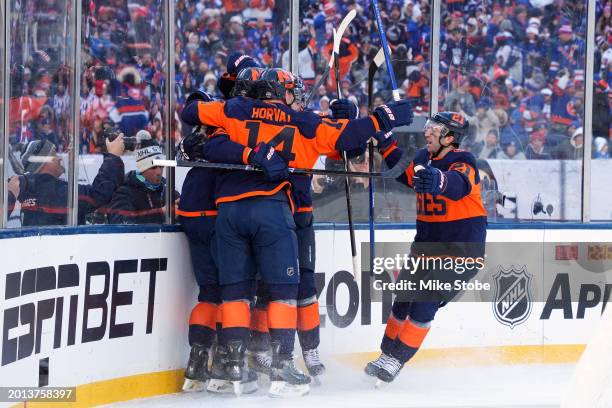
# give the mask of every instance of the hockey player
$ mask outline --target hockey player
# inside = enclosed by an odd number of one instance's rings
[[[469,123],[461,114],[453,112],[442,112],[434,115],[425,125],[424,131],[427,144],[425,148],[418,150],[412,163],[398,181],[414,189],[417,197],[417,233],[410,253],[418,256],[429,247],[423,243],[443,243],[444,250],[455,249],[454,255],[467,256],[483,256],[487,222],[485,209],[481,200],[479,176],[475,158],[471,153],[457,149],[468,131]],[[392,313],[388,320],[381,346],[381,355],[374,361],[367,363],[365,373],[385,382],[392,382],[405,363],[415,355],[425,338],[436,313],[441,305],[451,300],[458,293],[424,293],[398,295],[392,307]],[[393,143],[382,143],[378,147],[388,166],[393,166],[401,156],[401,150]],[[437,272],[433,270],[419,270],[414,276],[423,279],[429,279]],[[403,270],[398,279],[408,279],[410,274]],[[470,279],[475,275],[466,273],[461,279]],[[436,275],[443,279],[449,276]]]
[[[183,389],[187,391],[201,391],[210,377],[208,369],[208,361],[220,321],[220,307],[221,299],[215,255],[214,236],[217,211],[214,199],[215,180],[219,170],[199,168],[193,168],[187,173],[183,186],[181,198],[177,211],[178,220],[182,224],[189,241],[193,270],[199,287],[198,302],[191,312],[189,320],[189,342],[191,349],[189,360],[185,373],[185,381]],[[228,56],[227,71],[219,80],[218,85],[226,98],[230,97],[235,84],[236,74],[243,69],[260,65],[249,56],[236,52]],[[179,149],[184,160],[196,160],[201,158],[201,145],[207,134],[211,134],[214,129],[201,126],[194,129],[192,133],[180,142]],[[209,391],[215,392],[234,391],[229,387],[225,387],[222,379],[215,379],[208,384]],[[212,97],[206,93],[198,91],[189,96],[186,101],[186,105],[197,99],[212,101]],[[256,392],[256,378],[252,377],[242,385],[242,392]],[[219,360],[213,366],[216,372],[223,370]],[[220,354],[224,354],[224,350],[220,350]],[[238,147],[240,154],[243,149]]]
[[[320,318],[314,274],[316,257],[315,238],[311,191],[312,176],[291,174],[289,178],[292,184],[292,198],[296,204],[296,210],[294,216],[298,246],[298,253],[300,272],[300,279],[298,287],[297,310],[297,333],[305,365],[309,374],[316,382],[320,382],[319,377],[325,372],[325,367],[321,361],[318,349],[320,342]],[[267,321],[267,313],[268,297],[264,283],[257,287],[257,302],[251,320],[251,340],[249,344],[249,365],[260,373],[269,375],[271,367],[271,359],[269,355],[269,341]],[[332,119],[355,119],[358,115],[357,106],[351,101],[345,99],[334,101],[331,106],[332,114]],[[299,92],[297,100],[290,107],[296,111],[303,111],[303,106]]]
[[[297,260],[297,243],[292,212],[295,204],[288,193],[289,186],[286,164],[298,167],[312,167],[320,154],[331,154],[338,150],[350,150],[363,147],[371,135],[382,129],[387,131],[396,126],[411,122],[410,106],[404,101],[378,108],[372,117],[352,121],[323,119],[310,112],[295,112],[289,107],[295,100],[296,78],[286,70],[272,69],[262,75],[259,89],[261,101],[238,97],[226,102],[192,103],[183,110],[182,119],[192,125],[204,123],[222,128],[230,139],[245,145],[244,162],[257,163],[265,169],[264,175],[236,171],[225,175],[218,190],[219,217],[217,223],[217,233],[219,245],[219,260],[223,305],[223,326],[221,340],[231,348],[242,349],[248,335],[249,317],[248,299],[253,283],[253,258],[269,292],[268,324],[273,345],[272,380],[271,391],[273,395],[302,395],[308,391],[309,379],[295,368],[292,355],[294,338],[297,324],[297,298],[299,275]],[[213,138],[205,146],[211,153],[216,151]],[[221,156],[212,161],[225,161]]]

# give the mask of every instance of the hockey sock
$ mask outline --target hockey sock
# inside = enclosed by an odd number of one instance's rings
[[[268,324],[271,341],[280,343],[280,353],[284,355],[289,355],[293,353],[296,329],[297,325],[297,308],[296,303],[298,288],[298,284],[269,284],[270,302],[268,308]]]
[[[401,302],[397,300],[393,304],[391,313],[388,319],[385,331],[381,345],[381,351],[386,354],[391,354],[396,344],[396,340],[398,336],[410,309],[412,303],[406,302]]]
[[[258,305],[252,310],[251,317],[251,336],[248,349],[252,351],[264,351],[270,349],[270,338],[268,326],[268,320],[267,305],[260,305],[258,301]]]
[[[317,299],[317,294],[314,276],[314,271],[308,268],[300,269],[300,281],[298,286],[297,317],[297,330],[299,342],[302,350],[309,350],[317,348],[320,342],[320,324],[319,305]]]
[[[213,303],[203,302],[199,302],[192,310],[189,320],[189,327],[188,336],[190,346],[197,343],[202,345],[207,349],[212,346],[216,333],[216,329],[218,305]]]
[[[317,348],[320,342],[320,324],[319,305],[316,296],[298,301],[297,314],[297,330],[299,342],[302,350],[309,350]]]
[[[439,307],[439,302],[414,302],[410,309],[410,317],[405,320],[398,335],[394,348],[390,354],[395,357],[401,362],[404,363],[414,356],[422,344],[430,328],[435,315]]]
[[[252,282],[248,281],[244,281],[236,283],[222,286],[222,296],[223,302],[221,306],[222,310],[222,329],[219,338],[219,344],[226,346],[231,340],[239,340],[247,344],[249,338],[250,324],[250,297],[252,289]]]

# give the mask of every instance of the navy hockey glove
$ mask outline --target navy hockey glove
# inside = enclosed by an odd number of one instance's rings
[[[289,177],[289,173],[287,163],[278,153],[273,147],[266,143],[262,142],[257,145],[257,146],[249,155],[248,163],[260,167],[264,172],[266,179],[270,181],[278,181],[287,179]]]
[[[417,193],[429,193],[435,196],[441,194],[445,191],[447,182],[446,175],[438,169],[432,166],[428,166],[421,169],[416,172],[413,178],[414,182],[414,188]]]
[[[381,105],[374,110],[373,114],[377,121],[381,130],[387,132],[392,130],[393,128],[411,124],[413,119],[413,114],[410,102],[406,100],[402,100],[395,102],[391,102],[385,105]]]
[[[330,104],[330,108],[332,112],[332,119],[336,120],[341,119],[356,119],[358,116],[358,107],[351,101],[347,99],[334,99]]]
[[[177,155],[177,159],[182,160],[195,161],[203,158],[202,147],[205,143],[203,130],[207,128],[204,126],[196,126],[189,135],[182,139],[179,143]]]
[[[377,143],[376,145],[380,153],[383,153],[398,142],[394,134],[390,131],[388,132],[380,131],[375,134],[374,138]]]

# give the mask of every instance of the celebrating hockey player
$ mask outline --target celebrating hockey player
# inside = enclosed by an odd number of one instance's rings
[[[371,117],[351,121],[323,119],[310,112],[296,112],[289,107],[295,100],[296,78],[287,71],[272,68],[261,75],[259,100],[237,97],[225,102],[197,102],[185,107],[181,118],[190,125],[205,124],[222,128],[231,140],[244,145],[244,162],[260,165],[265,173],[231,172],[218,179],[217,202],[219,209],[217,224],[217,238],[223,306],[223,326],[219,342],[230,347],[230,354],[236,354],[236,372],[241,370],[250,321],[249,300],[253,285],[255,265],[267,287],[270,298],[268,310],[268,325],[273,346],[272,381],[270,392],[274,395],[302,395],[308,392],[310,379],[295,368],[292,354],[297,322],[297,302],[299,277],[297,241],[292,211],[294,204],[289,193],[287,164],[299,167],[312,167],[321,154],[331,154],[336,151],[363,148],[370,136],[410,122],[412,112],[405,100],[377,110]],[[213,138],[204,147],[218,155],[223,149],[214,148]],[[213,161],[227,162],[222,156]]]
[[[416,153],[414,160],[398,181],[414,189],[417,197],[417,231],[411,252],[418,256],[429,248],[442,246],[445,250],[454,249],[454,255],[473,256],[483,256],[486,233],[486,212],[481,200],[479,175],[474,155],[458,148],[469,127],[468,121],[459,113],[443,112],[435,114],[426,124],[424,130],[427,146]],[[430,329],[431,323],[440,306],[455,297],[457,292],[441,293],[433,291],[424,291],[413,294],[399,293],[392,307],[392,313],[388,320],[381,346],[381,356],[366,365],[365,373],[382,381],[391,383],[403,366],[419,349]],[[377,145],[388,166],[392,166],[400,159],[402,152],[391,139]],[[449,275],[436,275],[436,270],[421,270],[412,275],[403,270],[397,279],[430,279],[434,276],[449,280]],[[470,279],[474,274],[466,274],[462,279]],[[454,271],[443,271],[452,275]]]
[[[183,389],[187,391],[195,391],[202,390],[212,374],[208,371],[208,362],[213,344],[216,339],[217,325],[220,320],[220,309],[221,297],[216,262],[214,238],[217,209],[214,201],[215,179],[220,170],[197,168],[193,168],[186,175],[177,212],[178,219],[184,229],[189,241],[193,269],[199,289],[198,300],[189,317],[189,342],[191,349],[189,360],[185,373],[185,383]],[[249,56],[237,52],[230,55],[227,64],[227,71],[219,80],[218,85],[226,98],[231,97],[237,73],[245,68],[260,66],[257,62]],[[214,129],[199,125],[190,135],[181,141],[179,148],[183,159],[192,160],[200,158],[201,154],[198,150],[206,134],[212,133]],[[208,389],[213,392],[234,391],[230,388],[224,387],[222,379],[215,379],[208,384]],[[210,95],[198,91],[187,98],[185,106],[197,99],[212,101]],[[247,376],[247,380],[243,385],[242,393],[256,391],[256,382]],[[219,361],[213,361],[213,368],[220,372]],[[224,354],[225,350],[220,350],[220,354]]]

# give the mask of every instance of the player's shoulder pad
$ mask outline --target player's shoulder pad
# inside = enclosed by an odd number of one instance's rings
[[[300,112],[294,112],[293,117],[293,121],[302,135],[306,138],[311,139],[315,137],[316,133],[317,127],[323,123],[323,118],[318,115],[312,111],[304,111]]]
[[[478,169],[475,156],[470,152],[463,150],[459,149],[455,149],[447,153],[446,157],[449,161],[449,168],[451,168],[454,163],[464,163],[472,167],[474,171],[475,177],[475,183],[478,184],[480,180],[479,175]]]
[[[240,96],[238,96],[225,101],[224,112],[227,117],[240,120],[246,120],[250,119],[250,114],[257,101],[253,99]]]

